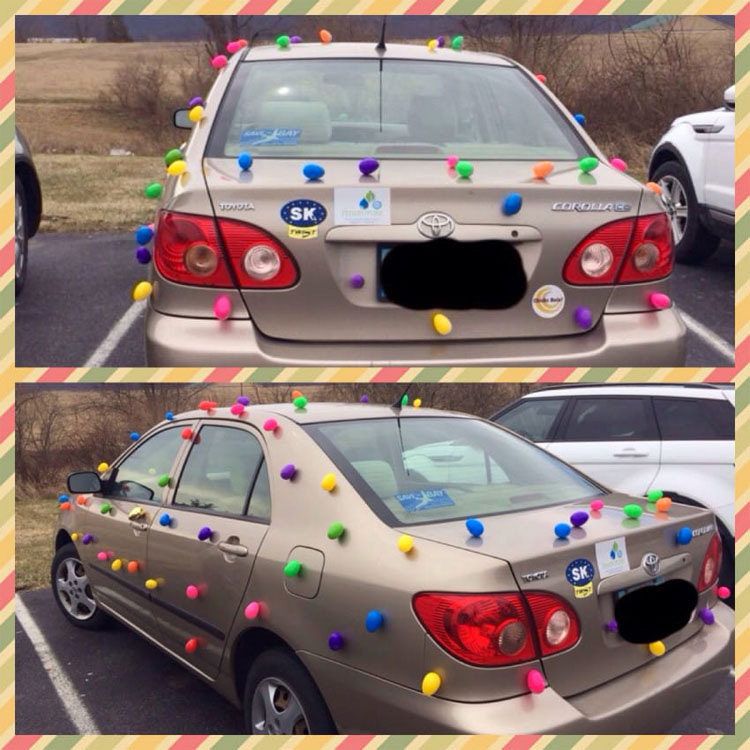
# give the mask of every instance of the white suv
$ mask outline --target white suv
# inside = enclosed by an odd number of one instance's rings
[[[649,179],[662,187],[662,198],[671,220],[675,245],[675,257],[678,262],[689,264],[700,264],[714,253],[722,239],[734,239],[734,153],[735,89],[733,85],[724,92],[724,108],[683,116],[676,119],[653,150],[649,166]]]
[[[500,411],[492,420],[530,440],[571,464],[603,485],[629,494],[645,496],[650,489],[660,489],[675,501],[708,508],[715,513],[723,544],[722,584],[734,589],[734,387],[703,384],[687,385],[603,385],[559,386],[531,393]]]

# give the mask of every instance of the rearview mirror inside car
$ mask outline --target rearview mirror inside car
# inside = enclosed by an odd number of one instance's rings
[[[190,120],[188,115],[189,111],[186,107],[181,109],[178,109],[173,112],[173,123],[175,127],[182,129],[191,129],[193,124]]]
[[[67,479],[68,490],[72,493],[85,494],[99,493],[102,488],[101,479],[97,473],[90,471],[83,471],[81,472],[75,472],[70,474]]]

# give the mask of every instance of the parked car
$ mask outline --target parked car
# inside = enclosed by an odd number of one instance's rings
[[[153,280],[145,333],[149,365],[227,365],[516,364],[683,365],[686,330],[668,295],[674,250],[665,208],[656,194],[612,166],[580,125],[542,82],[515,62],[497,55],[413,46],[340,43],[244,48],[220,71],[203,109],[178,110],[174,123],[193,128],[175,175],[167,179],[155,227]]]
[[[710,696],[734,665],[733,612],[716,598],[721,548],[710,510],[675,503],[667,514],[655,515],[638,500],[606,490],[531,443],[487,421],[451,412],[360,404],[283,405],[219,408],[207,402],[201,410],[179,415],[144,434],[102,473],[78,472],[68,478],[70,497],[61,503],[51,572],[54,596],[68,622],[84,629],[102,628],[110,615],[140,633],[243,709],[248,733],[558,733],[667,731],[676,718]],[[579,525],[563,539],[570,515]]]
[[[37,233],[40,224],[42,212],[42,197],[39,179],[34,165],[30,148],[20,131],[16,127],[15,132],[15,296],[19,295],[25,283],[28,265],[28,240]]]
[[[688,264],[699,264],[709,258],[717,249],[722,239],[733,240],[735,218],[734,173],[735,88],[733,84],[724,92],[724,106],[719,109],[682,116],[675,120],[656,146],[652,154],[649,166],[649,177],[661,186],[663,200],[670,218],[674,237],[676,261]]]
[[[723,547],[723,563],[720,582],[729,587],[734,586],[734,544],[735,522],[734,497],[734,439],[735,395],[733,386],[651,384],[645,385],[615,385],[604,384],[555,387],[529,394],[505,408],[491,419],[531,440],[606,486],[632,495],[645,496],[649,490],[659,489],[676,501],[709,509],[715,513]]]

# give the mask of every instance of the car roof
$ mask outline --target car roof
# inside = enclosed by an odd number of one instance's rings
[[[522,399],[545,398],[551,398],[563,396],[600,396],[605,395],[618,396],[639,395],[677,397],[698,397],[708,399],[725,399],[724,391],[732,391],[732,385],[706,384],[666,384],[654,383],[652,384],[577,384],[555,386],[526,394]]]
[[[386,51],[376,50],[377,41],[362,43],[303,43],[291,45],[283,50],[275,45],[266,45],[249,48],[242,59],[245,63],[263,60],[303,59],[369,58],[376,59],[400,59],[421,60],[433,62],[459,62],[481,64],[491,64],[509,67],[518,67],[516,63],[500,55],[463,50],[457,51],[450,48],[444,48],[430,51],[425,44],[387,43]]]

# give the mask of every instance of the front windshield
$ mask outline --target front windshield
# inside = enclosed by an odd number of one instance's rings
[[[509,66],[405,60],[342,59],[242,62],[218,111],[207,152],[208,157],[235,157],[245,149],[255,157],[360,158],[367,156],[412,159],[441,159],[455,153],[463,159],[486,160],[579,159],[586,151],[571,126],[521,70]]]
[[[601,495],[602,490],[556,458],[500,428],[479,420],[450,417],[396,417],[309,425],[307,429],[378,515],[391,525],[398,525],[451,520],[517,511],[558,504]]]

